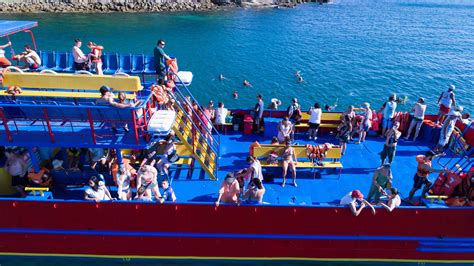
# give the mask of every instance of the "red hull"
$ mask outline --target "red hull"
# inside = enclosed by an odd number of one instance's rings
[[[0,201],[0,253],[7,254],[94,256],[142,258],[274,259],[315,260],[335,259],[340,260],[389,260],[474,262],[474,212],[473,208],[447,209],[428,209],[400,208],[389,214],[381,208],[375,217],[368,211],[354,218],[348,209],[316,207],[234,206],[220,206],[189,204],[171,205],[123,203],[46,202],[11,201]]]

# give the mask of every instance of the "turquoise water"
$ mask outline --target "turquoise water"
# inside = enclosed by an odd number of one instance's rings
[[[256,93],[262,93],[267,102],[274,97],[281,99],[286,108],[291,98],[297,96],[305,107],[317,101],[323,104],[332,103],[339,97],[339,110],[348,104],[359,105],[365,101],[371,102],[374,108],[378,108],[392,91],[410,97],[409,105],[401,108],[406,109],[420,96],[427,98],[430,112],[436,112],[436,100],[440,92],[452,83],[458,87],[457,95],[460,103],[472,112],[474,104],[471,95],[474,90],[474,1],[392,0],[339,0],[327,5],[305,4],[292,9],[237,10],[201,13],[136,14],[33,14],[25,15],[1,14],[0,19],[38,20],[41,26],[35,30],[40,49],[69,51],[74,39],[92,40],[105,46],[107,51],[142,53],[151,53],[157,39],[162,38],[167,41],[166,52],[179,58],[180,70],[191,70],[195,76],[191,89],[202,104],[210,99],[221,101],[232,107],[250,107],[254,105]],[[13,36],[16,50],[20,49],[25,39],[24,36]],[[305,82],[297,84],[294,72],[300,69]],[[253,83],[253,88],[245,88],[241,85],[244,78]],[[229,79],[222,82],[215,78],[221,73]],[[236,89],[240,99],[234,100],[231,94]]]

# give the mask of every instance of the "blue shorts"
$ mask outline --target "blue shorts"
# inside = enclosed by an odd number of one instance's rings
[[[393,125],[393,119],[391,118],[383,118],[382,123],[382,128],[383,128],[387,129],[392,127]]]

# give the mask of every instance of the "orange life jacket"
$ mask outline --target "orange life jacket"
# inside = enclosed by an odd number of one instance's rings
[[[417,175],[421,177],[427,177],[430,172],[422,168],[423,165],[427,165],[431,167],[432,164],[431,161],[426,161],[426,156],[424,155],[420,155],[416,156],[416,161],[418,162],[417,171]]]
[[[52,182],[52,178],[47,168],[41,168],[39,172],[37,173],[36,173],[33,171],[28,173],[28,178],[30,182],[35,184],[41,187],[48,187],[50,186]]]
[[[104,50],[103,46],[101,46],[97,45],[99,46],[95,46],[91,49],[91,53],[94,57],[95,58],[91,61],[95,63],[102,62],[101,60],[102,52],[103,48]],[[97,55],[96,53],[97,50]]]

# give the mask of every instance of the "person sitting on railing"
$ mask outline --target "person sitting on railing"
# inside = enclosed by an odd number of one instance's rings
[[[146,195],[150,196],[150,198],[153,194],[155,195],[155,199],[161,203],[163,202],[163,198],[162,198],[158,188],[157,177],[157,171],[153,166],[147,165],[142,165],[138,173],[137,184],[137,188],[145,190]]]
[[[125,164],[121,164],[123,165],[120,165],[118,171],[117,170],[116,183],[118,188],[117,192],[119,200],[130,200],[132,197],[131,185],[130,185],[132,178],[132,176]]]
[[[239,204],[240,202],[240,189],[239,184],[235,177],[232,173],[228,173],[225,178],[223,182],[222,182],[218,192],[218,197],[216,202],[215,203],[216,206],[219,206],[220,202]]]
[[[395,188],[393,187],[389,189],[388,199],[387,203],[381,202],[380,205],[384,207],[387,211],[391,212],[397,207],[401,205],[401,199],[399,195],[398,190]]]
[[[80,48],[82,45],[82,43],[80,39],[75,39],[74,45],[72,48],[72,53],[74,61],[73,66],[73,70],[75,71],[79,71],[84,70],[88,71],[89,69],[88,63],[89,59],[88,57],[84,55],[84,54]]]
[[[340,201],[340,205],[349,206],[351,211],[354,216],[358,216],[366,206],[370,207],[372,211],[372,212],[374,216],[376,212],[374,207],[366,200],[364,198],[363,194],[358,190],[353,190],[344,196]],[[357,208],[358,204],[358,200],[360,202],[360,206],[358,210]]]
[[[20,54],[14,56],[13,59],[22,61],[26,63],[28,68],[33,70],[39,68],[41,65],[41,59],[37,52],[32,49],[29,45],[25,45],[24,47],[25,51]]]
[[[169,183],[170,182],[166,179],[164,179],[161,183],[163,190],[163,192],[162,197],[165,202],[176,202],[176,196],[173,189]]]
[[[102,65],[102,61],[101,57],[102,55],[102,51],[104,48],[103,46],[95,44],[94,42],[89,41],[87,45],[90,50],[91,48],[91,52],[88,56],[91,67],[95,69],[97,74],[99,75],[103,75]]]
[[[89,183],[89,188],[87,188],[84,192],[84,199],[87,200],[94,201],[98,202],[106,200],[114,200],[109,191],[106,187],[104,181],[95,176],[92,176],[89,180],[88,185]]]
[[[11,66],[11,62],[5,57],[5,51],[3,49],[9,46],[11,46],[11,42],[9,42],[3,45],[0,45],[0,68],[4,68],[10,66]]]
[[[243,199],[247,204],[261,204],[263,200],[263,196],[264,196],[266,190],[262,183],[262,181],[258,178],[253,178],[244,194]]]

